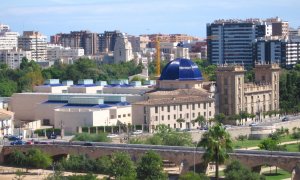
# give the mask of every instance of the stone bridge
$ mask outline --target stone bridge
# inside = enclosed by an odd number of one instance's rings
[[[182,172],[190,171],[193,170],[194,166],[199,167],[203,162],[202,156],[204,152],[203,150],[189,147],[154,146],[148,145],[132,145],[118,144],[100,143],[96,143],[91,146],[74,145],[62,144],[34,145],[14,146],[4,146],[1,153],[0,162],[3,162],[5,158],[14,150],[17,149],[24,152],[32,148],[37,148],[47,153],[54,158],[66,157],[68,155],[72,155],[85,154],[92,158],[98,158],[105,155],[110,155],[115,152],[126,152],[130,154],[133,161],[135,161],[148,150],[155,150],[164,160],[168,160],[176,164],[182,166]],[[243,150],[236,150],[230,154],[230,157],[239,161],[246,166],[253,169],[254,171],[259,172],[262,165],[269,165],[276,166],[291,173],[292,173],[292,180],[300,180],[300,153],[265,151]]]

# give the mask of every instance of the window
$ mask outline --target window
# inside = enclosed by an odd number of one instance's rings
[[[43,125],[50,125],[50,120],[48,119],[43,119],[42,123],[43,121]]]
[[[161,109],[161,111],[164,111],[164,106],[162,106]]]
[[[195,113],[192,113],[192,117],[194,118],[195,117]]]
[[[206,112],[204,112],[204,117],[206,117]]]
[[[121,118],[121,115],[118,115],[118,118]]]
[[[158,121],[158,116],[155,116],[155,121]]]
[[[202,104],[204,105],[204,109],[206,109],[206,103]]]
[[[162,122],[164,120],[164,116],[161,116]]]
[[[111,114],[110,119],[114,119],[114,115],[112,115]]]
[[[179,106],[180,110],[181,112],[182,110],[182,105]]]
[[[198,112],[198,116],[202,115],[200,114],[202,113]]]
[[[123,114],[123,117],[126,117],[126,114]]]
[[[198,108],[200,108],[200,103],[198,103]]]
[[[192,110],[195,110],[195,104],[192,104]]]
[[[130,114],[126,115],[129,117],[132,115]]]
[[[146,114],[146,107],[144,107],[144,114]]]
[[[188,103],[186,106],[187,110],[189,107]]]
[[[170,120],[170,115],[168,115],[168,120]]]
[[[209,102],[209,107],[211,107],[211,102]]]
[[[174,113],[174,118],[176,121],[176,115]]]
[[[175,106],[174,104],[173,109],[176,110],[176,105]]]
[[[186,112],[186,117],[189,118],[189,114],[187,113]]]
[[[211,111],[209,111],[209,116],[211,116]]]
[[[176,124],[175,122],[173,127],[174,127],[175,130],[176,128]]]
[[[180,118],[182,118],[182,114],[180,114]]]
[[[167,106],[167,111],[170,112],[170,106]]]
[[[158,107],[156,105],[155,109],[155,113],[158,113]]]

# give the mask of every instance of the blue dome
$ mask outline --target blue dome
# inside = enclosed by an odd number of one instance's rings
[[[192,61],[188,59],[187,59],[178,58],[174,60],[169,62],[164,68],[161,75],[159,80],[203,80],[201,72],[196,64]]]

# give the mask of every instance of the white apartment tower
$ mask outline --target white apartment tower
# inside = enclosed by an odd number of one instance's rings
[[[32,59],[30,60],[39,61],[43,61],[47,60],[47,37],[43,35],[39,32],[35,31],[25,31],[24,30],[23,35],[18,38],[18,44],[19,48],[24,50],[27,51],[31,51],[32,53]]]
[[[0,50],[10,50],[17,47],[18,45],[18,39],[19,33],[15,32],[11,32],[9,27],[8,25],[0,24]]]

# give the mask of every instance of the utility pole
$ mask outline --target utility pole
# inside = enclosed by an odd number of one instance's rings
[[[62,139],[64,135],[64,131],[63,127],[64,127],[62,120],[61,120],[60,124],[61,130],[61,139]]]

